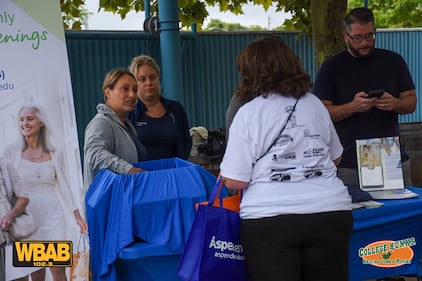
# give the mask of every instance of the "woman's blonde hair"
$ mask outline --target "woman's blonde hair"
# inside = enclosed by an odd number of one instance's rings
[[[131,63],[129,69],[134,76],[137,77],[137,74],[139,66],[146,65],[144,64],[148,65],[157,71],[158,76],[160,77],[160,69],[158,65],[155,60],[151,57],[146,55],[141,55],[133,58]]]

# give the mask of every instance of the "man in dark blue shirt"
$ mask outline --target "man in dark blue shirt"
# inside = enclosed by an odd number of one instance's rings
[[[317,95],[327,107],[344,148],[343,158],[338,168],[338,175],[346,185],[359,185],[359,181],[357,168],[356,139],[363,139],[376,138],[399,135],[398,114],[410,114],[416,110],[416,90],[406,63],[400,55],[391,51],[375,48],[376,30],[372,11],[366,8],[357,8],[350,11],[344,20],[345,29],[343,35],[347,48],[346,50],[330,58],[322,64],[315,81],[313,93]],[[405,185],[411,185],[410,168],[410,161],[406,153],[402,150],[402,162]],[[378,97],[369,97],[367,93],[374,90],[381,90],[382,95]]]

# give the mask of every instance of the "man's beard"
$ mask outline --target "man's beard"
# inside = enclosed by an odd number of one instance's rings
[[[349,51],[354,57],[359,58],[364,58],[370,56],[374,49],[375,43],[371,46],[366,47],[354,48],[348,41],[347,43],[347,47]],[[366,54],[361,54],[359,50],[361,50],[362,49],[369,49],[369,52]]]

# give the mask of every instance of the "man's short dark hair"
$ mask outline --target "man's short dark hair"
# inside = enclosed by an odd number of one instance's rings
[[[360,7],[358,8],[353,9],[345,16],[344,21],[344,27],[346,31],[350,31],[350,28],[351,24],[356,23],[365,24],[370,23],[374,23],[374,17],[373,12],[369,9],[364,7]]]

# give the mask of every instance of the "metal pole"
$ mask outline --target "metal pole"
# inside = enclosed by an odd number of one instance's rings
[[[150,16],[150,0],[145,0],[144,3],[145,8],[144,10],[145,14],[145,18],[149,18]]]
[[[364,0],[364,7],[368,8],[368,1],[370,0]]]
[[[161,52],[162,74],[162,80],[163,94],[168,98],[180,101],[182,94],[182,78],[181,55],[178,10],[178,1],[170,0],[160,0],[158,3],[158,11]]]

